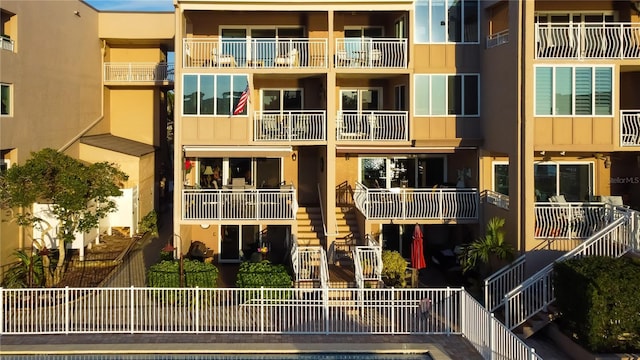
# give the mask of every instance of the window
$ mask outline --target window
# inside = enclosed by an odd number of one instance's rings
[[[382,89],[361,89],[357,90],[340,90],[341,99],[340,108],[343,111],[357,112],[364,111],[374,111],[382,109],[381,108]]]
[[[479,25],[479,4],[478,0],[416,0],[415,11],[416,43],[478,43]]]
[[[552,67],[546,66],[535,67],[535,112],[536,116],[555,115],[578,116],[611,116],[613,109],[612,91],[613,87],[612,80],[613,68],[608,66],[590,67],[556,66]]]
[[[302,98],[302,89],[261,89],[262,97],[262,110],[271,111],[282,111],[301,110],[303,105]]]
[[[509,187],[508,166],[508,162],[493,162],[493,191],[502,194],[509,196]]]
[[[278,188],[281,183],[283,178],[282,167],[282,158],[241,158],[204,157],[195,159],[196,165],[195,167],[196,173],[200,175],[195,177],[196,183],[202,188],[222,189],[233,184],[234,179],[244,179],[244,186],[263,188]]]
[[[0,173],[2,173],[6,171],[10,166],[10,160],[8,159],[0,159]]]
[[[12,106],[12,91],[11,85],[7,84],[0,84],[0,115],[7,116],[11,116]]]
[[[216,75],[194,74],[186,74],[183,78],[183,115],[190,115],[231,116],[243,92],[246,88],[248,83],[248,79],[246,75]],[[245,108],[241,116],[247,114],[247,106]]]
[[[382,156],[380,157],[365,157],[359,158],[359,176],[360,182],[369,188],[396,188],[400,187],[419,188],[430,188],[436,185],[441,185],[446,184],[446,158],[442,156],[431,156],[414,158],[412,157],[390,157]]]
[[[467,74],[439,75],[415,75],[415,107],[414,111],[416,116],[444,116],[448,115],[469,116],[479,116],[479,74]]]
[[[534,165],[535,189],[536,201],[542,201],[546,202],[552,196],[563,195],[567,201],[590,201],[593,195],[593,178],[594,174],[592,162],[586,163],[539,163]]]

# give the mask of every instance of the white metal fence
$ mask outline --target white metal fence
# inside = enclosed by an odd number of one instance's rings
[[[524,280],[525,274],[526,254],[523,254],[511,263],[492,274],[484,280],[484,305],[488,311],[493,312],[504,304],[504,295],[521,284]]]
[[[479,194],[476,188],[439,188],[433,189],[405,188],[383,189],[371,189],[357,182],[354,194],[354,202],[363,215],[369,219],[427,219],[456,220],[478,220]]]
[[[509,196],[494,191],[488,190],[484,190],[482,194],[483,199],[488,203],[496,206],[503,209],[508,210],[509,208]]]
[[[509,29],[507,29],[487,36],[486,41],[486,49],[491,48],[499,46],[505,44],[509,42]]]
[[[402,289],[257,288],[253,289],[221,288],[131,288],[118,288],[0,289],[0,335],[98,333],[195,333],[326,334],[444,334],[464,335],[485,359],[537,359],[535,352],[506,328],[462,289],[438,288]]]
[[[633,249],[637,249],[638,242],[637,225],[638,220],[636,213],[632,211],[627,211],[621,208],[616,208],[612,215],[614,221],[595,234],[589,240],[585,241],[541,270],[505,295],[505,324],[509,329],[513,329],[520,325],[540,311],[545,309],[549,304],[555,300],[555,294],[552,281],[554,272],[554,263],[563,261],[573,258],[587,256],[600,256],[619,257]]]
[[[620,114],[620,146],[640,146],[640,110],[623,110]]]
[[[323,110],[298,110],[294,111],[255,111],[254,116],[254,141],[264,142],[273,141],[322,141],[326,140],[326,112]]]
[[[12,51],[13,53],[14,49],[14,40],[10,39],[3,36],[0,36],[0,48],[4,50]]]
[[[337,114],[336,135],[337,141],[351,141],[355,140],[362,141],[408,141],[408,112],[404,111],[342,111]]]
[[[612,208],[608,207],[601,203],[578,203],[574,202],[562,203],[539,202],[535,204],[535,237],[540,238],[577,239],[586,239],[590,237],[610,222]]]
[[[106,62],[104,65],[104,81],[144,82],[153,81],[173,81],[174,71],[174,65],[167,63],[146,63]]]
[[[515,335],[491,313],[480,304],[467,292],[463,292],[461,298],[462,313],[461,332],[481,355],[484,359],[523,360],[543,360],[532,347],[530,347],[522,340]]]
[[[191,38],[183,40],[183,68],[233,67],[262,69],[285,68],[328,68],[327,53],[327,39],[305,38],[290,39],[274,38]]]
[[[297,208],[296,189],[184,189],[182,195],[182,219],[187,220],[220,220],[227,219],[250,220],[272,220],[295,219]]]
[[[640,23],[578,23],[570,24],[548,23],[535,24],[536,58],[612,59],[635,59],[640,58]]]
[[[391,38],[365,38],[341,38],[336,40],[335,67],[338,68],[407,68],[407,39]]]

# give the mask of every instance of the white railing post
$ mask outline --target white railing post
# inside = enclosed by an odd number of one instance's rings
[[[134,321],[135,313],[135,302],[134,300],[135,296],[134,292],[134,288],[133,284],[130,288],[129,293],[129,300],[130,312],[129,316],[130,326],[130,333],[133,334],[135,329],[134,326],[135,319]]]
[[[489,344],[490,350],[489,348],[490,354],[490,359],[494,359],[495,357],[496,341],[496,328],[495,330],[497,319],[496,321],[494,313],[490,314],[489,338],[490,346]]]
[[[469,296],[463,286],[459,291],[461,300],[460,301],[460,311],[459,315],[460,323],[460,328],[463,334],[465,334],[466,333],[467,319],[469,315],[467,311],[467,297]]]
[[[200,331],[200,290],[199,286],[195,286],[195,298],[196,296],[195,303],[195,312],[194,310],[195,316],[195,333],[199,333]]]
[[[321,289],[321,291],[323,299],[324,321],[325,331],[325,335],[328,335],[330,332],[330,327],[329,322],[330,324],[329,309],[329,288],[325,287]]]
[[[444,193],[442,189],[439,189],[438,191],[439,203],[439,207],[438,205],[439,211],[439,219],[441,219],[441,221],[444,217],[444,203],[443,205],[444,199]]]
[[[452,324],[451,317],[451,300],[452,302],[451,296],[451,292],[450,287],[446,287],[446,294],[447,300],[445,304],[445,317],[447,320],[448,324],[446,328],[446,334],[448,337],[451,333],[451,326],[452,328],[451,322]]]
[[[390,332],[391,330],[391,334],[395,334],[395,311],[391,311],[391,318],[390,322],[391,326]],[[391,290],[391,308],[394,309],[395,309],[395,304],[396,292],[395,287],[392,287]]]
[[[260,299],[260,324],[259,322],[260,329],[260,333],[264,335],[265,317],[265,313],[264,315],[265,307],[265,297],[264,286],[261,286],[260,293],[261,294]]]
[[[68,286],[65,286],[64,295],[65,293],[65,334],[69,334],[70,328],[70,291]]]

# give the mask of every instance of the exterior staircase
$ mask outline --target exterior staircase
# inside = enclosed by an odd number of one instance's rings
[[[362,241],[356,216],[356,209],[353,207],[337,207],[335,213],[337,229],[339,234],[336,239],[334,244],[335,248],[334,263],[339,266],[348,266],[353,270],[353,264],[352,253],[355,246]]]
[[[324,231],[321,210],[319,207],[300,207],[296,215],[297,225],[298,223],[297,239],[300,246],[322,246],[324,237]]]

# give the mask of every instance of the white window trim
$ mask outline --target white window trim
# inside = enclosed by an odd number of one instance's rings
[[[245,76],[248,83],[250,80],[249,74],[243,73],[216,74],[206,73],[183,73],[181,81],[182,81],[182,86],[181,90],[182,94],[181,99],[181,107],[182,117],[206,117],[210,118],[221,117],[245,117],[249,116],[249,105],[251,102],[251,92],[249,95],[249,100],[246,106],[247,111],[247,115],[233,115],[233,103],[231,103],[231,112],[229,115],[223,114],[217,114],[217,102],[214,102],[214,114],[200,114],[200,101],[198,101],[196,108],[196,114],[184,114],[184,76],[197,76],[197,93],[200,89],[201,76],[214,76],[214,85],[217,81],[217,76],[229,76],[233,79],[234,77]]]
[[[587,64],[583,65],[571,64],[540,64],[538,65],[534,65],[533,78],[533,109],[534,117],[575,118],[614,118],[616,100],[615,67],[612,65],[597,65]],[[612,76],[611,79],[611,115],[595,115],[595,96],[592,97],[592,115],[577,115],[573,114],[569,115],[559,115],[553,114],[555,111],[556,98],[555,93],[555,83],[556,75],[555,67],[567,67],[572,68],[572,93],[573,97],[572,112],[575,112],[575,85],[575,68],[591,68],[595,70],[597,68],[607,68],[611,69]],[[552,114],[546,115],[538,115],[536,112],[537,97],[536,86],[537,79],[536,74],[536,70],[539,68],[552,68],[552,110]],[[592,72],[592,95],[596,95],[593,91],[595,88],[595,71]]]
[[[538,161],[534,161],[534,165],[556,165],[556,174],[559,174],[559,167],[563,165],[590,165],[591,174],[590,175],[590,197],[595,195],[596,178],[596,165],[594,161],[567,161],[545,160]],[[556,195],[561,195],[559,194],[560,184],[560,176],[556,176]],[[534,182],[534,189],[535,187],[535,180]],[[535,177],[535,170],[534,175]]]
[[[378,104],[379,110],[368,110],[371,111],[379,111],[384,108],[383,99],[384,101],[383,91],[383,87],[351,87],[349,88],[343,88],[339,90],[339,111],[343,111],[342,106],[342,96],[343,92],[347,92],[356,91],[358,92],[358,107],[357,112],[363,112],[360,101],[361,91],[374,90],[378,91]],[[351,109],[347,111],[352,111]]]
[[[493,192],[497,192],[495,185],[496,176],[495,175],[495,171],[496,165],[502,165],[500,166],[507,165],[508,167],[509,163],[508,161],[492,161],[491,172],[491,189]]]
[[[479,117],[481,113],[481,78],[480,73],[433,73],[431,74],[414,74],[413,89],[414,98],[413,99],[413,109],[412,109],[414,116],[419,117]],[[477,107],[477,114],[470,115],[464,114],[461,115],[455,114],[432,115],[433,106],[432,105],[432,97],[433,91],[431,91],[431,76],[435,75],[440,76],[461,76],[463,77],[476,75],[478,80],[477,89],[478,98]],[[429,77],[429,84],[430,88],[429,95],[429,110],[430,114],[425,115],[421,114],[417,114],[416,109],[418,92],[415,91],[416,77]],[[461,96],[462,109],[464,112],[465,104],[465,95],[463,90]],[[448,97],[449,93],[447,88],[444,93],[446,103],[448,108]],[[444,83],[448,85],[448,81]],[[464,80],[463,85],[464,87]]]
[[[4,86],[8,87],[9,91],[9,113],[7,114],[1,114],[0,112],[0,117],[11,117],[13,116],[14,106],[14,96],[13,85],[8,83],[0,83],[0,87]]]
[[[539,17],[543,16],[566,15],[570,18],[568,23],[573,24],[573,17],[577,15],[600,15],[605,16],[612,15],[614,18],[614,22],[618,22],[618,13],[614,11],[599,11],[595,10],[579,11],[564,11],[555,10],[551,11],[536,11],[534,14],[534,21]],[[579,24],[583,24],[582,20]],[[551,25],[553,23],[547,22]]]
[[[457,42],[446,41],[442,42],[429,41],[425,42],[418,41],[416,36],[414,34],[414,44],[467,44],[471,45],[480,43],[480,37],[482,36],[480,28],[481,19],[483,9],[481,9],[482,5],[482,0],[478,0],[477,24],[477,28],[478,40],[474,42],[469,42],[465,41]],[[431,4],[432,0],[416,0],[414,4],[413,15],[413,24],[424,23],[424,19],[422,20],[416,18],[417,10],[416,12],[415,7],[420,3],[428,3],[430,11],[429,12],[429,18],[426,22],[427,26],[431,26],[431,17],[433,13],[431,9]],[[413,25],[413,31],[417,34],[417,29]],[[431,39],[431,31],[429,31],[429,36]],[[463,19],[464,17],[464,6],[463,8]],[[445,25],[445,28],[448,28],[448,25]],[[445,19],[445,24],[447,21]]]
[[[279,91],[281,96],[280,101],[280,112],[286,111],[282,109],[284,100],[283,97],[285,91],[299,91],[301,95],[301,109],[299,110],[304,110],[304,89],[302,88],[261,88],[259,94],[260,92],[260,97],[259,101],[260,103],[260,107],[259,107],[261,111],[265,111],[264,109],[263,98],[263,92],[266,91]]]

